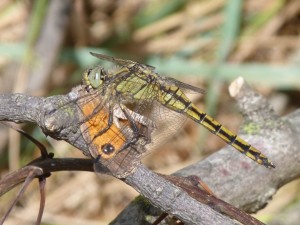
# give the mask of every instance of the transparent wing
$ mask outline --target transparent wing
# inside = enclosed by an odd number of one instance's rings
[[[120,65],[125,66],[132,64],[134,64],[138,66],[140,66],[141,70],[140,69],[139,73],[143,73],[142,70],[143,67],[146,67],[152,70],[152,72],[155,68],[155,67],[148,65],[138,63],[130,60],[126,60],[109,56],[97,53],[90,52],[90,54],[100,59],[112,62],[113,63]],[[192,91],[198,93],[205,94],[206,91],[203,89],[184,83],[176,79],[169,77],[163,77],[159,75],[157,75],[160,80],[166,84],[171,85],[169,84],[177,86],[185,91]],[[144,74],[145,77],[147,77],[147,74]]]
[[[155,67],[148,65],[138,63],[130,60],[126,60],[118,58],[105,55],[98,53],[96,53],[90,52],[91,56],[92,54],[93,56],[98,58],[104,60],[120,65],[125,66],[131,64],[141,65],[145,67],[147,67],[152,70],[156,69],[155,68]]]
[[[174,78],[168,77],[160,77],[162,76],[158,77],[166,84],[171,85],[173,85],[178,87],[183,90],[182,91],[191,93],[192,92],[200,93],[201,94],[205,94],[206,92],[207,91],[201,88],[190,85],[186,83],[184,83]]]

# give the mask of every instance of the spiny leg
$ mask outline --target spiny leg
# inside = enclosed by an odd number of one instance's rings
[[[139,129],[136,123],[124,105],[120,104],[120,107],[125,116],[128,120],[130,124],[131,130],[132,128],[133,137],[126,141],[126,142],[120,150],[120,151],[124,150],[131,145],[135,144],[138,140],[138,139],[141,135],[139,131]]]

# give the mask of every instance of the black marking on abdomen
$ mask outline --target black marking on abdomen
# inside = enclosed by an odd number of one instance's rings
[[[251,145],[250,144],[246,144],[246,145],[242,143],[237,139],[231,144],[234,144],[238,146],[242,149],[246,151],[247,150],[248,151],[251,147]]]
[[[219,131],[219,134],[225,137],[230,141],[228,142],[227,143],[231,145],[231,144],[235,143],[237,136],[238,135],[233,135],[233,136],[226,132],[222,129]],[[224,138],[223,140],[225,141]]]

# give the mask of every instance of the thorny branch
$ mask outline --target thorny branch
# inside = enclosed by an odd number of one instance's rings
[[[275,164],[277,168],[270,170],[258,165],[227,147],[205,159],[180,171],[175,174],[184,176],[197,175],[209,185],[218,197],[248,212],[255,212],[264,207],[272,197],[278,188],[296,178],[300,176],[300,153],[298,149],[299,144],[297,138],[300,128],[299,110],[281,119],[275,115],[270,106],[264,98],[252,90],[243,80],[239,79],[232,84],[231,93],[238,103],[244,116],[245,121],[243,127],[244,138],[264,152]],[[18,122],[33,122],[43,129],[44,133],[58,139],[66,141],[83,151],[85,155],[89,156],[88,148],[80,133],[80,129],[73,124],[78,124],[77,108],[69,103],[69,109],[50,116],[50,112],[69,102],[75,93],[71,92],[65,96],[54,96],[47,98],[32,97],[20,94],[6,95],[0,95],[0,120]],[[159,206],[162,210],[174,215],[188,224],[236,224],[235,222],[215,211],[209,207],[200,203],[186,194],[182,189],[165,180],[140,165],[122,179],[149,199],[154,205]],[[127,208],[114,222],[114,224],[130,224],[134,223],[138,224],[137,217],[132,217],[137,210],[141,211],[131,203],[132,209]]]

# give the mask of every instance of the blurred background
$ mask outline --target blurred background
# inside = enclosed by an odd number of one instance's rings
[[[67,93],[75,86],[81,83],[82,70],[101,61],[89,55],[89,51],[97,52],[145,63],[156,67],[159,73],[208,90],[205,96],[195,95],[191,97],[197,105],[233,131],[237,132],[243,118],[228,93],[228,84],[240,75],[259,92],[267,97],[279,115],[287,114],[300,107],[300,0],[265,0],[261,1],[223,0],[133,0],[76,0],[28,1],[1,0],[0,5],[0,93],[24,93],[36,96],[48,96]],[[115,179],[84,172],[60,172],[52,175],[47,181],[47,193],[46,206],[43,220],[44,224],[108,224],[137,194],[132,188]],[[144,159],[144,163],[153,170],[169,174],[206,156],[221,148],[225,143],[188,120],[183,128],[173,137],[167,137],[173,141],[160,146]],[[0,171],[1,175],[19,168],[40,155],[33,144],[13,131],[0,126]],[[297,180],[283,187],[269,205],[255,216],[267,224],[291,224],[300,209],[300,181]],[[37,182],[33,183],[5,224],[34,224],[39,205],[39,194]],[[26,124],[20,127],[42,142],[57,157],[83,157],[82,153],[68,144],[45,137],[38,127]],[[15,195],[16,191],[11,191],[0,199],[0,216]]]

